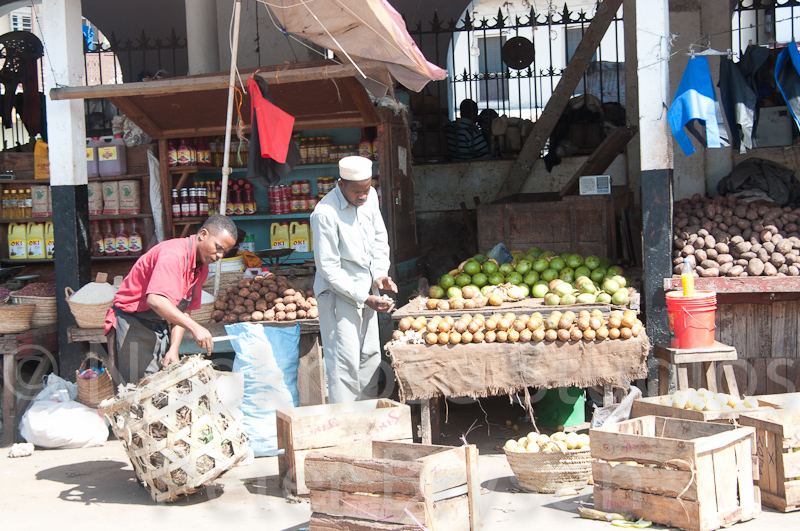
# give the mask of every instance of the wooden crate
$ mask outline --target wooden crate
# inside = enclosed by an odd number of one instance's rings
[[[477,470],[478,453],[476,445],[454,447],[375,441],[363,441],[325,450],[312,452],[306,458],[306,481],[310,491],[311,516],[309,531],[361,531],[367,529],[377,529],[391,531],[426,529],[430,531],[472,531],[480,528],[479,496],[479,482]]]
[[[314,450],[332,447],[361,440],[396,441],[411,442],[413,439],[410,406],[387,399],[378,399],[349,403],[308,406],[276,411],[276,420],[278,447],[285,452],[279,456],[280,483],[284,490],[289,490],[295,495],[306,495],[310,492],[306,486],[304,464],[307,454]]]
[[[767,399],[769,397],[756,397],[759,401],[759,407],[746,410],[747,411],[698,411],[668,406],[661,403],[662,396],[656,396],[637,399],[633,403],[630,417],[634,418],[648,416],[650,415],[706,422],[711,421],[729,421],[739,418],[740,414],[759,411],[779,409],[779,405]]]
[[[716,529],[754,518],[761,511],[760,492],[753,482],[758,469],[754,465],[755,429],[750,427],[739,428],[728,425],[654,416],[647,416],[618,423],[606,428],[591,430],[591,454],[600,461],[593,464],[594,504],[596,509],[630,515],[664,525],[694,531],[704,531]],[[656,464],[657,468],[618,463],[632,461],[643,465]]]
[[[740,424],[754,427],[756,431],[756,447],[760,477],[758,481],[764,504],[775,509],[786,512],[800,509],[800,410],[796,409],[778,410],[743,414],[739,420]]]

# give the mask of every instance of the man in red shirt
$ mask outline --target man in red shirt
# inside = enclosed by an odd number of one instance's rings
[[[237,229],[233,221],[222,215],[213,215],[206,221],[196,235],[161,242],[139,258],[123,281],[106,316],[105,329],[109,344],[115,344],[118,380],[135,383],[140,379],[178,361],[178,353],[185,329],[191,332],[198,347],[210,353],[214,348],[211,333],[184,312],[199,308],[201,303],[202,286],[208,275],[208,264],[218,261],[236,244]],[[173,325],[170,335],[168,324]]]

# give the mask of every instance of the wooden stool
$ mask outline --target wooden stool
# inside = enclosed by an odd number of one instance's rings
[[[736,348],[716,341],[712,347],[695,349],[683,349],[673,348],[663,344],[657,344],[654,348],[654,357],[660,361],[658,373],[659,379],[659,395],[667,395],[669,388],[669,368],[670,364],[676,367],[678,390],[689,389],[687,365],[695,363],[703,363],[709,391],[717,392],[716,375],[717,362],[723,362],[722,367],[729,394],[739,396],[738,387],[732,365],[728,361],[738,360]]]

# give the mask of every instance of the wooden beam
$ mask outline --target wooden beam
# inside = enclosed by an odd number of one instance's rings
[[[197,76],[112,85],[107,85],[55,88],[50,91],[50,99],[55,100],[98,98],[116,98],[132,96],[154,96],[206,90],[218,90],[228,88],[222,72],[209,75]],[[353,77],[361,75],[352,64],[330,64],[330,65],[301,68],[289,68],[267,71],[261,70],[257,74],[267,81],[268,85],[274,85],[307,81]],[[364,60],[359,62],[359,67],[368,76],[381,78],[387,70],[385,64],[377,61]],[[255,70],[242,71],[243,78]]]
[[[515,162],[498,192],[496,199],[504,198],[519,192],[552,131],[557,123],[585,72],[609,26],[613,20],[623,0],[605,0],[598,4],[597,13],[581,39],[561,78],[544,109],[540,118],[534,123],[533,130],[523,146]]]
[[[619,127],[610,133],[592,153],[566,184],[560,192],[562,197],[573,192],[577,185],[579,179],[583,176],[602,174],[625,148],[639,129],[634,126],[627,127]]]
[[[119,109],[148,135],[152,138],[159,138],[163,136],[163,132],[159,126],[129,98],[115,97],[111,97],[107,99]]]

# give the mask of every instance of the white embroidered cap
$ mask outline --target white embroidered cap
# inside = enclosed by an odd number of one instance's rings
[[[372,161],[366,158],[358,156],[350,156],[342,158],[339,162],[339,174],[342,179],[350,181],[362,181],[372,177]]]

